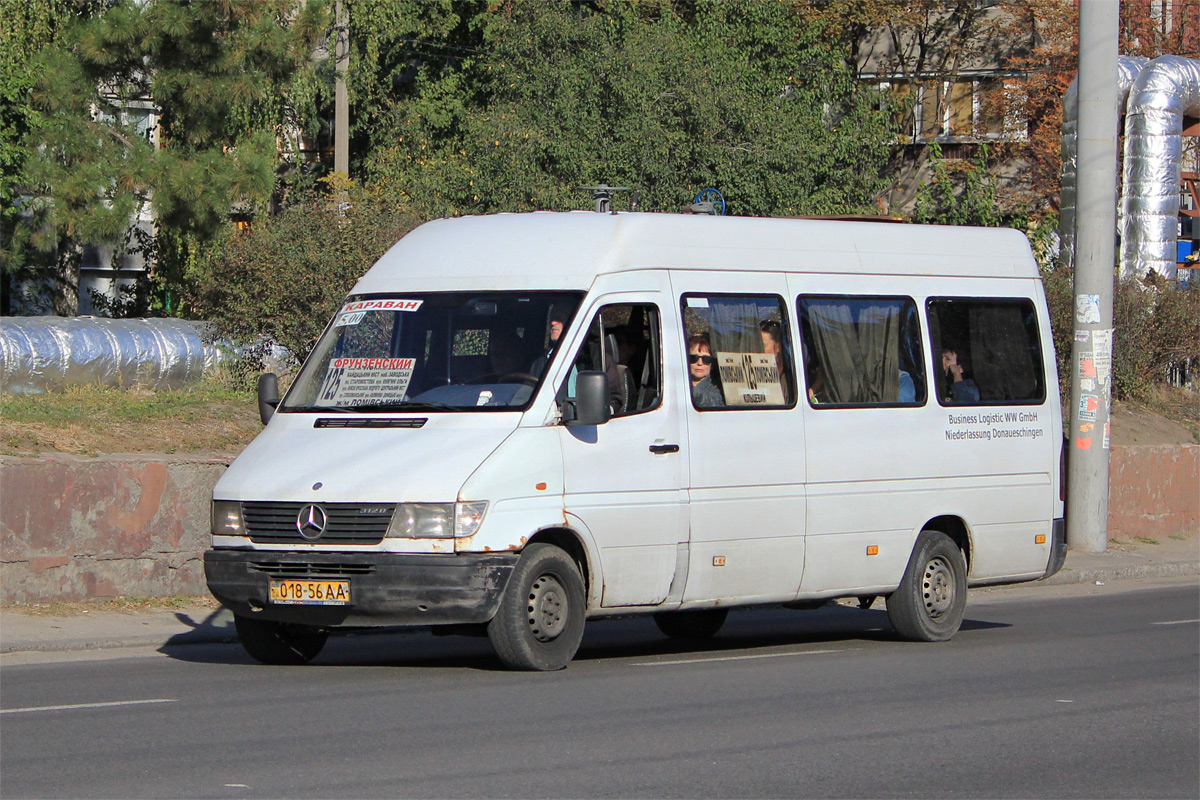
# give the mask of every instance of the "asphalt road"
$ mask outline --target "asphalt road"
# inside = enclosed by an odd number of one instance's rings
[[[317,661],[303,668],[255,666],[234,645],[190,646],[159,653],[49,658],[42,663],[5,665],[0,682],[0,796],[17,797],[1092,797],[1200,797],[1200,590],[1194,577],[1126,589],[1051,587],[974,592],[963,631],[948,644],[912,644],[895,641],[883,612],[836,608],[812,612],[769,610],[733,613],[719,637],[701,647],[666,642],[647,619],[592,623],[577,661],[558,674],[520,674],[500,671],[486,640],[409,635],[335,637]]]

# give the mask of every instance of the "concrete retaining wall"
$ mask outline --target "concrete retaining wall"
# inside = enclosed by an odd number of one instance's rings
[[[1200,445],[1115,447],[1110,458],[1109,539],[1137,536],[1156,538],[1195,532],[1200,528]]]
[[[130,455],[90,459],[66,455],[24,459],[0,458],[0,602],[5,604],[117,597],[155,597],[206,594],[201,556],[208,545],[210,490],[230,459]],[[1115,447],[1111,458],[1109,538],[1158,537],[1195,532],[1200,525],[1200,446]]]
[[[211,490],[230,458],[154,456],[109,456],[96,459],[56,455],[24,459],[0,458],[0,603],[108,598],[119,596],[146,597],[206,594],[201,555],[208,545]]]

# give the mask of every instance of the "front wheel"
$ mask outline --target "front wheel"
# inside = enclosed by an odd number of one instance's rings
[[[487,631],[493,648],[506,667],[518,670],[545,671],[563,669],[574,656],[581,642],[585,620],[585,594],[583,581],[576,563],[562,550],[552,545],[537,543],[527,547],[509,579],[496,614],[488,624]]]
[[[313,626],[276,622],[235,615],[234,622],[239,639],[246,652],[257,661],[270,665],[302,665],[316,657],[323,648],[328,637],[328,630]]]
[[[966,567],[962,552],[949,537],[939,531],[925,530],[919,536],[899,587],[886,601],[888,617],[897,633],[905,640],[932,642],[949,640],[959,629],[964,616],[967,594]]]

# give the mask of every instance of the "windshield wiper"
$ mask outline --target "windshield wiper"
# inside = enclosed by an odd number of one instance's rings
[[[353,413],[357,411],[356,407],[346,406],[301,406],[297,407],[281,407],[279,410],[286,413],[290,412],[303,413]]]

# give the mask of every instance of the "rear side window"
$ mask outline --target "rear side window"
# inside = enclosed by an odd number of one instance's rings
[[[794,382],[792,378],[792,347],[785,305],[781,297],[770,295],[713,295],[685,294],[681,301],[683,325],[688,349],[688,369],[693,405],[699,410],[792,407],[795,401]]]
[[[1030,299],[946,298],[930,298],[927,303],[933,367],[937,380],[939,402],[943,405],[1036,404],[1045,401],[1044,369],[1035,309]]]
[[[918,314],[913,299],[904,297],[824,296],[800,296],[798,305],[804,357],[806,391],[809,403],[815,408],[923,405],[927,397]]]

